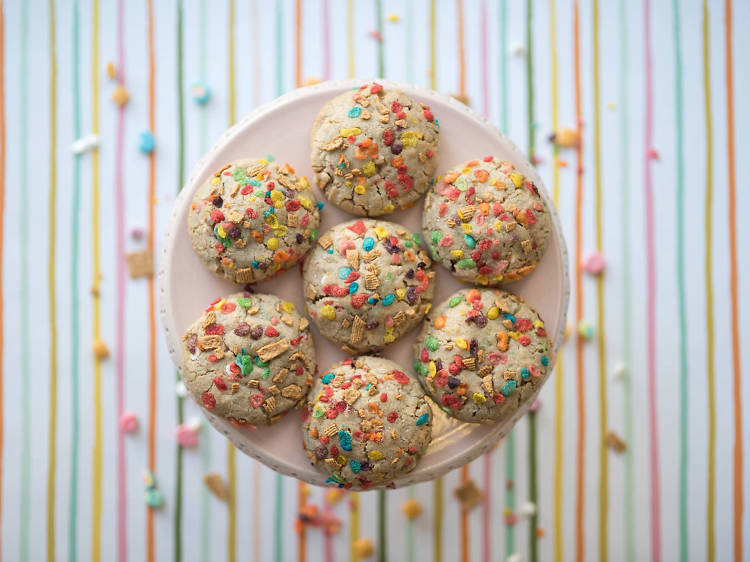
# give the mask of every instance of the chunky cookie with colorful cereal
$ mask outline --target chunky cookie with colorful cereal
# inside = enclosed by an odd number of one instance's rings
[[[213,302],[187,331],[183,339],[183,380],[187,388],[206,409],[239,424],[268,425],[274,423],[287,411],[303,403],[311,383],[315,367],[315,350],[307,319],[297,313],[293,304],[272,295],[237,293]]]
[[[362,86],[339,95],[326,104],[319,113],[313,125],[311,135],[311,162],[316,184],[330,201],[349,213],[365,216],[379,216],[410,205],[420,198],[432,183],[436,172],[439,135],[439,125],[428,106],[416,102],[401,91],[387,90],[377,83]]]
[[[546,379],[550,362],[551,345],[542,319],[522,297],[494,289],[463,289],[434,308],[425,322],[415,345],[414,367],[425,390],[448,414],[462,421],[476,423],[495,421],[506,422],[533,399]]]
[[[364,356],[338,363],[316,378],[311,389],[303,423],[303,442],[306,453],[311,462],[328,477],[327,483],[346,488],[365,489],[372,487],[386,487],[399,477],[412,470],[431,442],[432,412],[420,385],[394,362],[383,358]]]
[[[540,262],[547,246],[552,224],[549,210],[535,185],[517,171],[511,163],[488,156],[480,160],[473,160],[453,168],[440,178],[426,197],[422,222],[423,233],[433,258],[447,268],[460,280],[483,285],[495,285],[505,281],[514,281],[531,273]]]
[[[304,264],[303,278],[306,310],[322,334],[352,354],[381,348],[393,342],[419,324],[429,308],[434,292],[434,273],[431,269],[432,262],[420,245],[419,237],[397,224],[369,219],[363,219],[340,224],[321,236]]]
[[[323,203],[318,203],[306,177],[298,177],[289,165],[280,166],[265,159],[245,159],[227,164],[215,172],[211,178],[196,191],[188,216],[188,232],[192,246],[204,265],[215,274],[238,284],[255,283],[292,267],[306,254],[314,241],[319,223],[319,210]]]

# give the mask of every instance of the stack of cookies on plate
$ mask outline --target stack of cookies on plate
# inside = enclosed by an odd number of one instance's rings
[[[309,460],[336,486],[358,489],[387,486],[414,468],[430,443],[435,405],[457,420],[476,423],[509,420],[535,396],[548,372],[551,346],[541,318],[520,296],[488,287],[530,275],[543,256],[551,229],[550,213],[534,184],[507,162],[488,157],[466,162],[437,177],[440,127],[429,106],[375,83],[345,92],[324,105],[313,125],[311,137],[312,179],[327,200],[356,217],[318,235],[321,206],[308,180],[289,166],[252,158],[230,162],[215,172],[194,196],[187,225],[192,246],[208,270],[242,287],[278,275],[301,262],[305,315],[274,295],[241,291],[213,301],[184,335],[183,374],[185,385],[204,407],[238,425],[270,425],[294,408],[303,405],[302,442]],[[350,357],[322,371],[317,371],[311,322],[319,334],[339,345]],[[444,302],[433,306],[436,261],[456,277],[477,287],[460,290]],[[420,325],[411,371],[384,357],[389,346]],[[414,205],[426,192],[421,235],[379,217]]]

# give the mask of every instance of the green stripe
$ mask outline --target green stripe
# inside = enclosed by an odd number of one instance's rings
[[[507,71],[507,9],[506,0],[501,0],[500,7],[500,19],[499,23],[500,35],[500,86],[501,98],[500,102],[501,112],[501,128],[504,134],[509,134],[509,121]],[[514,433],[512,429],[505,441],[505,471],[506,477],[505,490],[505,507],[513,513],[515,509],[515,452]],[[514,553],[514,539],[513,526],[503,523],[505,527],[505,552],[507,557]]]
[[[178,193],[182,188],[184,183],[185,155],[185,130],[184,104],[183,25],[183,11],[182,0],[177,0],[177,84],[178,124]],[[183,495],[183,460],[184,454],[183,447],[178,443],[176,447],[176,459],[174,527],[173,531],[174,545],[174,561],[178,562],[182,561],[182,517]],[[177,420],[178,426],[184,422],[184,398],[177,395]],[[182,379],[178,370],[175,375],[178,380]]]
[[[623,317],[622,336],[623,359],[628,372],[624,384],[623,400],[625,441],[629,444],[625,453],[624,511],[625,525],[625,546],[626,560],[636,561],[635,540],[634,489],[635,484],[633,451],[634,445],[632,398],[632,382],[630,376],[631,344],[631,290],[628,276],[631,269],[631,257],[629,225],[630,221],[630,194],[629,151],[629,134],[628,79],[627,0],[620,0],[619,8],[620,60],[619,103],[621,107],[619,128],[620,132],[619,147],[621,163],[626,163],[620,170],[620,187],[622,198],[620,219],[622,227],[621,263],[624,274],[622,294]]]
[[[687,434],[688,428],[687,409],[688,389],[687,338],[684,252],[684,156],[682,115],[683,115],[682,68],[679,1],[673,0],[673,14],[675,65],[675,119],[676,123],[677,177],[676,203],[677,209],[677,274],[680,333],[679,337],[680,359],[680,471],[679,478],[680,500],[679,532],[680,536],[680,561],[687,562],[688,556],[687,486],[688,438]]]
[[[79,290],[78,268],[79,264],[79,248],[81,173],[81,154],[74,154],[73,172],[73,193],[71,223],[71,276],[70,280],[71,286],[71,408],[72,413],[71,441],[70,494],[68,518],[68,559],[72,562],[78,561],[77,541],[79,440],[79,359],[80,355]],[[75,139],[79,139],[81,135],[80,65],[79,24],[79,2],[75,0],[73,8],[73,26],[72,31],[73,53],[73,75],[72,79],[73,101],[73,134]],[[24,13],[26,10],[26,3],[24,3]]]
[[[276,473],[276,486],[274,516],[274,537],[275,547],[274,558],[275,562],[280,562],[284,559],[283,552],[282,514],[283,496],[283,477],[280,473]]]
[[[383,19],[382,0],[376,0],[376,10],[377,30],[381,39],[377,43],[378,76],[380,78],[385,78],[384,50]]]

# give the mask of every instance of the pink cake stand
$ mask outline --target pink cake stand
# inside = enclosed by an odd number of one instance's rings
[[[181,363],[181,338],[187,328],[216,297],[235,292],[238,288],[206,271],[192,251],[187,234],[187,214],[195,190],[220,166],[234,159],[272,155],[280,162],[289,162],[298,173],[311,178],[309,138],[310,128],[319,109],[335,95],[364,83],[359,80],[327,82],[293,91],[255,110],[226,132],[195,167],[174,205],[174,211],[164,236],[159,272],[160,314],[170,354],[177,368]],[[470,159],[491,155],[509,160],[538,186],[550,209],[555,209],[539,175],[515,144],[467,106],[448,96],[411,85],[378,80],[388,88],[401,89],[418,101],[430,105],[441,126],[440,153],[440,171]],[[396,487],[434,479],[475,459],[507,435],[513,424],[527,412],[530,400],[509,423],[501,424],[466,424],[450,419],[436,406],[432,442],[416,469],[395,482]],[[325,477],[310,464],[303,452],[299,411],[291,412],[272,427],[238,428],[202,409],[211,424],[230,439],[239,450],[279,472],[315,485],[324,485]],[[553,210],[553,234],[542,263],[530,277],[508,285],[508,289],[524,296],[543,316],[554,344],[553,356],[562,341],[569,298],[568,258],[557,215]],[[298,310],[305,310],[300,272],[296,269],[256,286],[258,292],[273,293],[294,303]],[[413,332],[385,350],[384,355],[411,370],[412,345],[417,333]],[[315,337],[318,366],[322,370],[345,356],[343,352],[316,332]],[[421,200],[416,206],[381,218],[401,224],[415,232],[421,232]],[[435,304],[465,285],[454,279],[448,271],[437,266]],[[321,233],[352,216],[327,203],[322,213]]]

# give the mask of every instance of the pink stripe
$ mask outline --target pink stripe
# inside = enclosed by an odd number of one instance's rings
[[[330,79],[331,65],[330,33],[329,17],[330,15],[329,6],[329,0],[323,0],[322,8],[323,32],[323,44],[324,58],[323,77],[326,81]]]
[[[653,192],[651,166],[651,152],[653,140],[653,97],[650,18],[650,0],[644,0],[644,24],[646,85],[645,144],[644,190],[646,223],[647,283],[647,347],[649,415],[650,427],[651,527],[652,558],[653,562],[659,562],[661,558],[660,493],[659,474],[658,427],[656,405],[656,277],[654,234]]]
[[[115,360],[116,384],[116,413],[118,426],[117,437],[117,518],[118,522],[117,539],[118,562],[127,562],[127,515],[126,511],[127,501],[125,451],[124,433],[119,429],[119,420],[124,411],[124,362],[125,340],[125,289],[126,285],[125,270],[125,247],[124,236],[125,224],[124,209],[123,168],[125,121],[125,106],[118,108],[117,122],[115,162],[116,247],[117,264],[116,281],[116,356]],[[118,0],[117,45],[118,58],[117,71],[119,82],[124,85],[125,79],[124,22],[124,0]]]
[[[489,65],[488,42],[488,36],[487,23],[488,17],[486,0],[482,2],[481,11],[481,52],[482,70],[481,74],[483,98],[483,114],[489,119],[490,115],[489,101],[490,97],[489,90]]]

